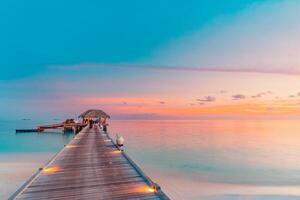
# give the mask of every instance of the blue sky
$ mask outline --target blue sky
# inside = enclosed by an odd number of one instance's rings
[[[284,1],[276,0],[257,1],[251,0],[233,0],[219,1],[215,0],[165,1],[158,0],[148,1],[131,0],[127,1],[65,1],[11,0],[0,2],[0,91],[0,111],[8,118],[35,117],[52,117],[76,114],[89,107],[100,107],[121,118],[126,118],[126,114],[135,118],[144,117],[165,118],[176,115],[191,117],[196,117],[211,113],[210,107],[231,105],[234,96],[252,97],[261,94],[268,102],[298,96],[300,66],[300,42],[298,38],[300,31],[298,24],[300,17],[298,13],[300,2],[289,0]],[[276,110],[269,106],[270,102],[252,108],[251,112],[265,112],[257,109]],[[198,108],[190,107],[195,105],[195,99],[208,99],[215,101],[197,104]],[[282,102],[277,102],[280,112],[287,111]],[[287,104],[298,105],[298,98]],[[243,98],[244,104],[249,103],[250,98]],[[231,109],[221,107],[224,112]],[[242,105],[237,105],[247,109],[248,114],[249,109]],[[292,113],[298,113],[297,107]]]
[[[137,0],[121,1],[80,1],[76,0],[64,1],[54,0],[50,1],[28,0],[30,1],[11,0],[0,2],[0,24],[1,28],[0,37],[0,51],[1,79],[15,79],[37,73],[47,73],[46,68],[50,65],[56,65],[86,63],[129,63],[149,57],[159,47],[171,41],[200,29],[213,21],[216,17],[236,12],[254,2],[249,0],[239,0],[217,1],[206,0],[184,1],[141,1]]]

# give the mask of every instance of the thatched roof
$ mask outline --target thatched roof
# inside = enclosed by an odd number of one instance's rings
[[[103,111],[101,110],[93,109],[92,109],[85,111],[85,112],[78,116],[78,117],[83,118],[102,118],[100,117],[106,118],[110,118],[110,116]]]

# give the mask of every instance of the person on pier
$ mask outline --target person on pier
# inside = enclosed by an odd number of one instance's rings
[[[100,119],[100,126],[104,132],[107,132],[107,128],[108,124],[106,121],[106,118],[102,117]]]
[[[93,126],[93,120],[90,118],[88,121],[89,128],[91,129]]]

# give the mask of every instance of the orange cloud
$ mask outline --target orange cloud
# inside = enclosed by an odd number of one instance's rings
[[[142,106],[131,105],[124,107],[117,107],[118,112],[123,113],[154,113],[160,115],[173,116],[198,117],[209,115],[240,115],[263,116],[291,115],[300,114],[300,104],[282,103],[274,103],[258,102],[254,103],[244,102],[243,103],[233,104],[216,105],[210,106],[191,106],[184,104],[177,104],[179,105],[170,104],[162,106],[150,104],[146,104]]]
[[[79,109],[83,110],[94,107],[103,109],[114,117],[115,116],[151,116],[148,118],[155,118],[159,117],[170,118],[197,118],[218,116],[223,117],[230,116],[249,116],[253,117],[257,116],[261,117],[268,116],[291,116],[300,115],[300,106],[299,101],[295,98],[291,99],[289,98],[281,100],[256,98],[249,98],[238,101],[232,101],[228,95],[228,99],[220,98],[216,101],[208,104],[202,105],[197,104],[197,100],[194,98],[165,98],[153,97],[149,98],[145,97],[103,97],[105,98],[97,97],[77,97],[69,101],[67,108],[63,107],[66,102],[61,102],[58,107],[62,109],[71,109],[78,111]]]

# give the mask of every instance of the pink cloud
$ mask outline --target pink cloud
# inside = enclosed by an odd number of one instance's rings
[[[79,63],[81,64],[67,65],[60,65],[50,66],[51,69],[68,70],[78,70],[104,68],[106,67],[120,69],[128,69],[151,70],[174,71],[183,71],[206,72],[237,72],[258,73],[275,74],[298,75],[300,75],[300,67],[290,68],[281,67],[279,68],[271,68],[259,67],[261,68],[253,67],[215,67],[211,66],[207,67],[195,67],[179,65],[180,66],[168,65],[158,65],[136,64],[123,64],[101,63]]]

